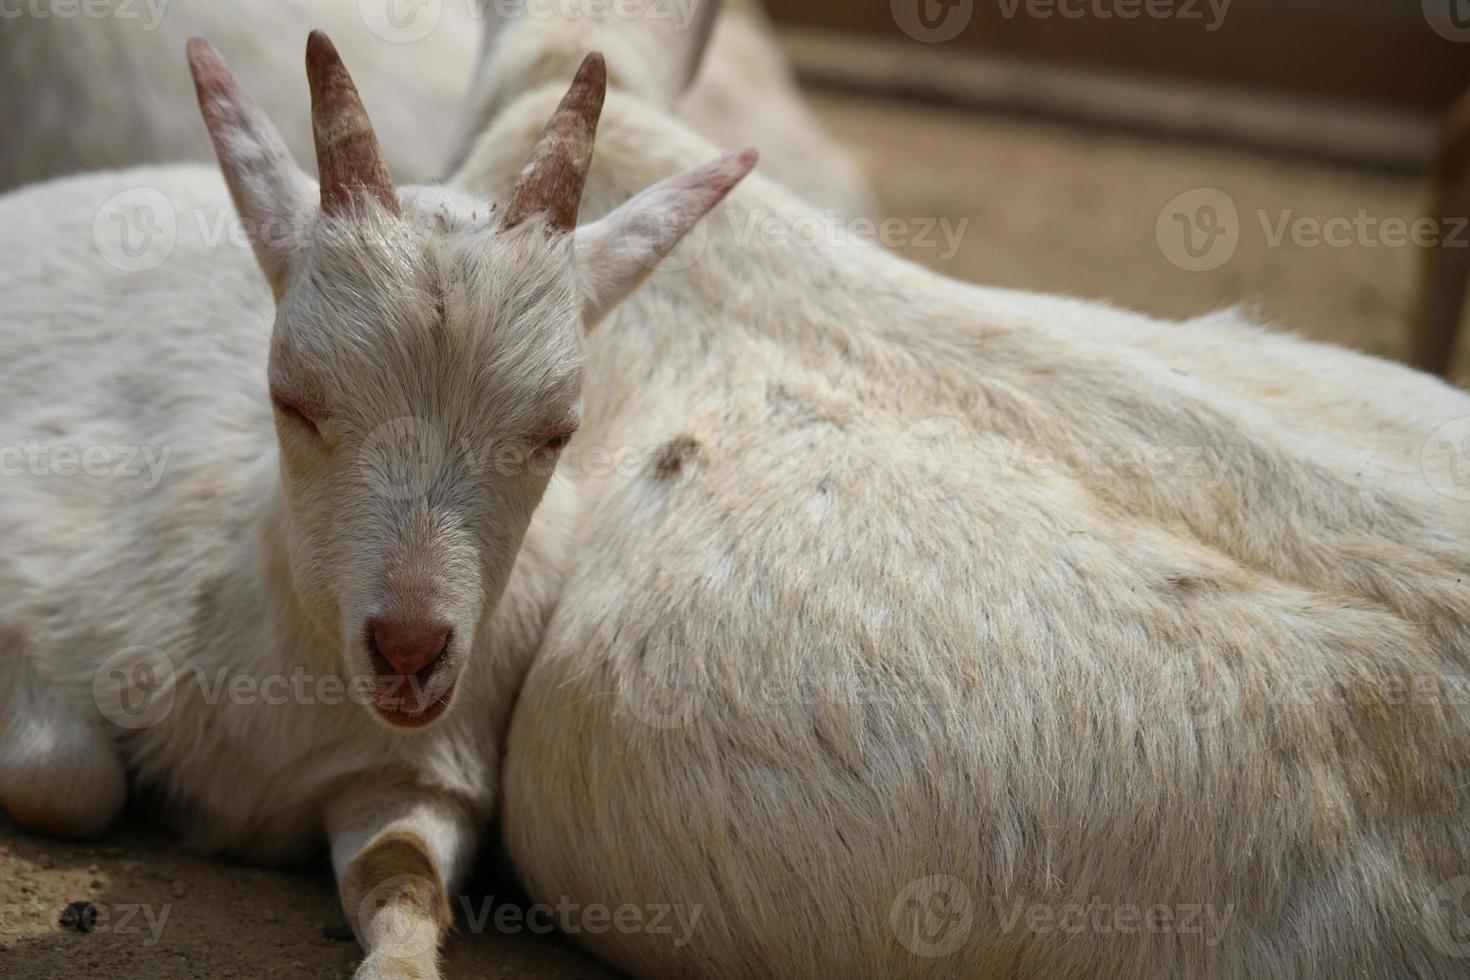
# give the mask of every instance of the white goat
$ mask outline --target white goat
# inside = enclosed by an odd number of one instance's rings
[[[505,842],[534,899],[564,908],[637,908],[619,927],[574,929],[587,948],[638,977],[1104,977],[1466,977],[1470,964],[1470,507],[1453,420],[1470,418],[1470,397],[1422,374],[1373,358],[1268,332],[1229,315],[1169,324],[1097,304],[956,284],[876,249],[807,245],[790,229],[811,216],[793,196],[757,179],[733,193],[696,251],[692,240],[590,340],[585,424],[572,449],[647,449],[643,467],[593,467],[576,457],[583,509],[568,578],[518,700],[507,742],[502,804]],[[701,158],[709,148],[659,108],[668,97],[623,74],[631,94],[611,93],[583,207],[592,215]],[[482,197],[508,189],[552,96],[510,98],[456,180]],[[670,906],[698,925],[690,935],[666,929]]]
[[[685,4],[646,0],[610,7],[595,0],[530,0],[522,5],[487,5],[480,57],[451,158],[460,164],[489,122],[517,95],[536,83],[564,82],[575,70],[581,51],[600,50],[607,54],[614,88],[640,89],[717,145],[761,145],[761,173],[787,185],[817,207],[849,215],[876,215],[879,206],[858,167],[832,140],[805,102],[758,0],[689,0]]]
[[[495,798],[500,733],[525,666],[558,594],[574,494],[548,473],[580,418],[583,336],[755,164],[753,152],[726,156],[645,191],[601,222],[572,232],[606,80],[601,58],[589,55],[502,207],[443,188],[393,189],[357,92],[326,36],[314,32],[306,50],[321,189],[296,168],[278,133],[205,42],[189,42],[190,65],[221,169],[184,166],[92,175],[37,186],[0,198],[0,278],[7,299],[0,313],[3,497],[0,519],[0,804],[23,829],[85,835],[104,829],[123,802],[128,770],[178,805],[185,830],[202,845],[265,861],[302,854],[328,837],[346,912],[368,954],[359,977],[433,977],[437,943],[449,917],[446,895],[462,877]],[[171,256],[146,274],[109,267],[94,246],[93,223],[113,196],[137,187],[162,196],[178,220]],[[189,217],[226,215],[233,199],[255,254],[211,238]],[[155,467],[150,481],[132,473],[139,446]]]
[[[101,0],[102,15],[61,17],[44,7],[24,7],[0,22],[0,190],[79,171],[210,158],[210,145],[191,113],[179,111],[189,101],[189,81],[176,55],[189,36],[210,36],[231,56],[245,85],[277,123],[293,156],[308,160],[313,146],[308,108],[295,84],[296,64],[277,39],[320,27],[336,39],[376,115],[390,172],[403,180],[439,177],[450,159],[460,160],[494,107],[465,105],[464,92],[475,71],[476,34],[487,53],[495,48],[506,4],[461,0],[407,7],[411,18],[402,25],[366,23],[368,4],[299,0],[255,0],[245,5],[206,0]],[[763,170],[826,208],[871,215],[877,207],[858,169],[835,147],[806,106],[757,2],[735,0],[723,14],[718,0],[579,6],[567,0],[529,0],[515,6],[523,21],[517,29],[539,29],[565,50],[589,51],[597,45],[570,42],[594,34],[626,71],[673,73],[670,99],[695,79],[681,106],[684,119],[718,144],[770,146]],[[576,61],[543,65],[562,74],[541,76],[538,81],[567,80]]]
[[[217,0],[102,0],[103,15],[59,16],[50,4],[24,5],[0,21],[0,133],[0,190],[79,171],[210,159],[210,142],[190,111],[191,83],[178,55],[190,36],[212,37],[231,55],[243,81],[278,125],[292,154],[309,161],[313,144],[308,105],[299,88],[299,62],[280,37],[299,37],[315,27],[328,32],[354,65],[366,99],[377,107],[378,129],[392,136],[384,150],[391,170],[405,180],[425,180],[442,174],[448,142],[475,58],[478,13],[468,1],[436,4],[440,19],[431,33],[410,43],[393,43],[374,33],[360,11],[369,5],[321,0],[256,0],[250,3],[222,3]],[[414,98],[400,97],[409,79]]]

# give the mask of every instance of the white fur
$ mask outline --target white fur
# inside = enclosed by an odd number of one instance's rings
[[[637,977],[1457,977],[1466,974],[1456,897],[1470,864],[1470,507],[1429,488],[1454,460],[1422,452],[1437,425],[1470,414],[1470,397],[1431,378],[1374,358],[1268,331],[1229,315],[1171,324],[1092,303],[957,284],[875,249],[744,241],[752,221],[784,226],[807,215],[792,195],[749,181],[707,227],[592,335],[582,446],[631,451],[639,466],[579,470],[581,517],[567,582],[518,702],[508,741],[503,803],[506,846],[538,901],[676,908],[701,916],[687,943],[654,928],[580,930],[577,941]],[[586,203],[590,214],[702,157],[709,149],[657,108],[610,95]],[[458,183],[484,193],[505,187],[550,98],[543,93],[511,106],[478,144]],[[1133,930],[1031,926],[1093,902],[1133,913]],[[1140,928],[1140,912],[1213,914],[1214,934]]]
[[[103,829],[122,803],[125,770],[176,807],[182,828],[202,846],[268,862],[303,855],[329,837],[348,915],[368,953],[360,978],[431,977],[447,894],[458,886],[491,810],[507,710],[558,592],[575,499],[545,441],[578,425],[584,361],[582,333],[747,172],[754,157],[720,161],[676,180],[700,205],[657,191],[607,218],[613,228],[672,227],[672,238],[554,235],[540,216],[505,230],[494,202],[445,188],[402,188],[399,217],[369,198],[349,215],[317,215],[315,186],[293,163],[268,120],[230,85],[213,89],[222,163],[255,250],[210,231],[233,216],[226,186],[210,167],[146,168],[60,180],[0,197],[0,288],[9,297],[0,315],[0,409],[5,495],[0,511],[0,804],[26,829],[80,835]],[[456,688],[446,717],[412,733],[392,728],[360,693],[376,692],[367,623],[409,602],[452,627],[444,664],[422,683],[388,699],[415,714]],[[127,272],[104,259],[93,226],[118,194],[150,189],[178,231],[170,255],[150,271]],[[112,458],[130,447],[162,462],[143,479]],[[311,414],[316,431],[270,402],[284,394]],[[94,462],[80,475],[74,453]]]
[[[491,119],[535,85],[569,80],[586,50],[601,50],[606,56],[612,85],[665,108],[720,147],[755,145],[762,151],[761,174],[786,184],[816,206],[849,215],[875,215],[879,207],[857,164],[832,140],[805,102],[760,4],[751,0],[663,0],[617,5],[569,0],[530,0],[524,5],[491,5],[486,8],[481,53],[455,141],[454,162],[462,162]],[[520,12],[522,16],[504,19],[501,12]],[[618,16],[619,9],[640,15]]]
[[[497,5],[455,0],[415,8],[382,0],[372,2],[438,19],[426,37],[395,44],[371,32],[354,0],[253,0],[245,4],[212,0],[110,0],[111,5],[137,17],[33,17],[27,4],[16,7],[20,15],[0,22],[0,190],[79,171],[212,158],[209,141],[191,107],[193,96],[182,50],[191,35],[212,39],[277,124],[295,158],[309,165],[313,149],[302,62],[293,40],[318,27],[333,37],[364,95],[394,179],[413,181],[439,176],[463,155],[507,94],[490,91],[489,60],[475,69],[477,44],[489,50],[501,27]],[[700,64],[699,37],[710,38],[698,75],[683,101],[683,118],[720,146],[760,145],[765,153],[764,172],[799,190],[816,204],[854,214],[875,214],[877,208],[860,172],[828,139],[798,92],[778,45],[757,5],[733,0],[709,35],[690,29],[671,40],[661,33],[640,39],[637,20],[543,18],[516,27],[544,32],[545,38],[516,45],[535,63],[533,48],[585,52],[603,44],[616,72],[644,77],[647,91],[677,93],[690,81],[681,72],[676,82],[658,72]],[[560,64],[538,63],[536,81],[569,80],[577,62]],[[463,96],[472,77],[481,78],[468,105]],[[649,9],[676,11],[690,5],[658,3]],[[596,26],[595,38],[582,38],[576,31]],[[567,0],[556,0],[552,10],[570,9]]]
[[[762,175],[786,185],[815,207],[848,216],[878,216],[882,210],[870,183],[850,150],[838,143],[808,105],[759,0],[723,0],[726,11],[715,23],[708,50],[692,83],[675,104],[676,116],[717,146],[756,146],[762,151]]]
[[[411,181],[437,177],[444,169],[453,124],[474,60],[479,19],[471,3],[450,0],[434,6],[440,17],[431,34],[410,43],[392,43],[372,32],[354,0],[255,0],[249,3],[222,3],[217,0],[111,0],[101,8],[138,16],[56,16],[56,4],[19,4],[0,28],[0,128],[0,190],[59,175],[142,164],[212,160],[209,140],[192,107],[193,91],[184,56],[185,41],[194,35],[212,39],[281,129],[294,156],[311,166],[313,144],[299,38],[320,28],[333,37],[369,106],[394,178]],[[399,97],[409,83],[414,97]]]

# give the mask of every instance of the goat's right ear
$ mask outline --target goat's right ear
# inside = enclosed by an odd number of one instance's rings
[[[275,126],[256,102],[241,88],[215,49],[208,42],[195,37],[187,43],[188,60],[196,88],[200,108],[233,201],[245,225],[258,262],[278,300],[283,295],[299,263],[311,220],[316,212],[316,185],[299,169]]]
[[[726,154],[709,163],[661,181],[639,193],[605,217],[577,229],[575,249],[582,283],[584,329],[592,329],[625,297],[637,287],[684,238],[756,165],[759,156],[753,148]]]

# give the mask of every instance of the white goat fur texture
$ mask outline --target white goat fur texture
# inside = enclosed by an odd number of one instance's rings
[[[247,247],[204,243],[192,222],[182,220],[173,256],[146,274],[115,271],[101,261],[90,241],[92,214],[119,188],[150,185],[165,192],[180,215],[229,207],[219,175],[204,166],[98,174],[30,188],[4,198],[6,303],[3,335],[5,444],[168,448],[169,456],[156,489],[134,479],[66,478],[44,473],[7,477],[0,579],[0,619],[9,648],[82,718],[96,715],[92,680],[102,659],[135,646],[164,652],[174,664],[178,697],[165,721],[126,736],[123,752],[141,779],[191,811],[185,827],[204,845],[263,860],[290,858],[319,845],[323,811],[358,779],[418,781],[484,813],[495,783],[494,732],[478,711],[452,712],[440,725],[409,738],[382,728],[357,704],[206,703],[202,676],[351,676],[344,657],[415,522],[427,519],[409,495],[386,509],[372,481],[418,479],[414,471],[381,472],[368,453],[341,452],[335,470],[300,463],[302,493],[288,507],[266,380],[274,306]],[[290,361],[330,390],[347,425],[376,418],[393,439],[405,438],[392,424],[426,386],[445,413],[431,422],[446,440],[474,440],[484,465],[507,432],[528,424],[527,403],[575,409],[581,370],[580,312],[566,254],[532,227],[515,250],[479,247],[489,206],[442,190],[404,193],[411,221],[383,220],[376,236],[345,225],[319,228],[311,249],[315,277],[292,292]],[[484,497],[496,487],[463,472],[447,483],[437,509],[455,514],[450,526],[433,528],[461,635],[472,636],[502,584],[506,591],[455,700],[505,704],[556,591],[560,550],[553,534],[526,543],[508,580],[505,572],[541,491],[528,486],[521,501]],[[554,480],[540,509],[547,519],[566,511],[569,492]],[[109,757],[100,752],[56,768],[65,784]],[[286,470],[313,449],[286,423]],[[390,329],[408,363],[383,363]],[[547,401],[527,400],[525,387],[542,383],[555,392]],[[344,278],[373,285],[345,298],[335,287]],[[455,216],[476,209],[481,228],[459,227]],[[348,429],[334,435],[345,448],[368,437]],[[440,276],[441,295],[422,287]]]
[[[0,190],[86,170],[212,159],[209,141],[192,110],[192,90],[181,54],[187,37],[205,36],[217,45],[281,131],[294,157],[311,171],[312,139],[300,55],[294,43],[280,43],[319,27],[333,37],[369,107],[391,171],[397,180],[415,181],[440,176],[480,132],[484,119],[475,101],[465,107],[465,91],[475,73],[476,52],[500,27],[497,4],[455,0],[425,6],[414,16],[439,18],[429,35],[408,43],[390,43],[369,31],[356,3],[337,0],[254,0],[242,4],[207,0],[166,0],[156,18],[145,0],[138,0],[138,19],[19,15],[0,22]],[[682,117],[719,146],[758,145],[767,149],[761,172],[787,184],[821,206],[856,214],[875,214],[871,193],[856,166],[832,142],[803,101],[763,12],[748,0],[726,0],[692,86],[680,103]],[[537,69],[536,82],[567,81],[582,54],[601,45],[616,71],[638,71],[637,65],[699,58],[699,52],[648,51],[635,45],[636,22],[606,16],[582,20],[539,17],[517,47]],[[546,49],[576,52],[565,65],[545,57]],[[583,30],[597,26],[596,44],[575,43]],[[456,133],[456,121],[472,117],[473,129]],[[697,37],[687,30],[672,43],[688,45]],[[659,89],[672,103],[680,88]],[[527,82],[519,55],[517,77]],[[573,0],[556,0],[558,10]]]
[[[205,45],[198,51],[224,170],[230,176],[259,256],[192,219],[229,213],[230,196],[215,170],[201,167],[146,168],[56,181],[0,197],[4,285],[13,295],[0,317],[5,460],[24,447],[107,454],[141,446],[164,458],[154,485],[116,470],[80,476],[46,465],[7,472],[0,516],[0,804],[26,829],[81,835],[103,829],[122,803],[126,770],[182,811],[181,826],[199,845],[269,862],[309,854],[328,836],[350,919],[368,952],[359,978],[431,976],[436,935],[490,813],[507,711],[557,593],[573,496],[545,447],[579,424],[584,329],[639,280],[756,163],[754,153],[729,154],[676,179],[676,196],[654,189],[576,235],[552,233],[541,215],[502,229],[496,204],[445,188],[401,188],[401,218],[368,197],[347,215],[317,215],[315,187],[282,150],[271,123],[232,85]],[[417,715],[457,685],[447,718],[410,736],[343,692],[356,680],[375,690],[369,623],[408,606],[450,629],[439,668],[394,706]],[[91,237],[94,218],[117,193],[142,186],[168,198],[179,232],[170,257],[149,272],[124,272],[104,261]],[[111,729],[108,715],[147,671],[158,716]],[[395,918],[431,942],[407,952],[392,946]],[[378,904],[373,887],[416,874],[414,888]],[[272,396],[307,407],[315,426],[271,409]],[[667,231],[657,239],[617,234],[649,226]]]
[[[702,909],[688,945],[651,932],[582,934],[587,946],[640,977],[1463,976],[1465,963],[1443,954],[1455,918],[1435,891],[1470,870],[1470,721],[1451,700],[1387,702],[1393,683],[1467,684],[1467,507],[1433,494],[1420,469],[1423,442],[1441,422],[1470,414],[1465,394],[1386,362],[1269,333],[1230,316],[1173,325],[1087,303],[957,285],[877,250],[736,243],[751,216],[784,224],[805,214],[792,195],[758,180],[591,336],[579,448],[651,447],[650,464],[635,474],[568,471],[550,482],[444,721],[411,737],[384,731],[358,706],[209,705],[187,684],[166,721],[121,741],[130,764],[189,810],[204,841],[263,859],[296,853],[369,811],[440,805],[456,817],[430,838],[440,868],[457,869],[496,793],[497,733],[510,723],[502,793],[506,844],[535,896],[586,903],[673,903]],[[187,220],[170,261],[143,277],[110,269],[95,255],[90,225],[103,200],[130,186],[163,188],[180,214],[224,208],[225,188],[206,168],[163,168],[62,181],[1,199],[1,444],[171,447],[161,485],[145,494],[130,480],[7,477],[0,517],[0,677],[8,685],[0,774],[46,787],[60,810],[86,791],[103,810],[120,788],[111,730],[88,727],[99,661],[138,644],[229,675],[344,672],[343,644],[292,598],[291,582],[336,578],[363,592],[345,552],[383,554],[344,527],[294,549],[265,390],[272,301],[245,247],[207,247]],[[520,99],[483,139],[457,182],[474,193],[411,191],[389,241],[441,242],[393,255],[436,262],[476,203],[504,196],[560,91]],[[610,95],[584,212],[591,218],[711,151],[657,110]],[[1042,934],[1001,921],[1016,904],[1056,907],[1095,899],[1115,905],[1213,905],[1232,914],[1217,946],[1180,933]],[[909,888],[935,874],[960,881],[974,908],[962,945],[942,956],[916,956],[890,920]],[[488,255],[465,300],[503,303],[529,280],[552,286],[526,308],[562,325],[575,317],[562,254],[529,235],[515,265]],[[1047,466],[1078,447],[1114,459],[1155,448],[1208,451],[1204,464]],[[934,416],[952,419],[942,486],[908,432]],[[404,286],[393,299],[408,326],[429,315],[427,296]],[[386,415],[390,393],[365,383],[350,415]],[[498,421],[449,383],[464,424]],[[333,836],[339,868],[361,842],[351,830]],[[384,256],[350,251],[328,262],[370,267]],[[345,336],[382,329],[376,319],[339,324]]]
[[[370,108],[395,178],[421,181],[441,174],[453,126],[474,61],[479,25],[468,3],[449,0],[438,5],[440,20],[432,34],[412,43],[390,43],[372,33],[356,4],[323,0],[256,0],[247,4],[207,0],[167,0],[153,16],[146,0],[137,0],[138,18],[33,16],[26,8],[0,25],[0,119],[0,189],[87,170],[213,159],[209,140],[193,109],[193,91],[183,53],[186,39],[198,35],[214,41],[237,70],[241,81],[279,126],[295,158],[311,171],[313,146],[300,49],[295,41],[312,29],[323,29],[334,38]],[[412,99],[399,97],[411,78]]]
[[[1459,911],[1439,896],[1470,872],[1470,508],[1431,491],[1420,452],[1437,425],[1470,414],[1467,395],[1396,364],[1270,332],[1229,314],[1172,324],[1086,302],[959,285],[876,249],[737,244],[750,219],[792,222],[804,206],[759,180],[745,185],[682,250],[591,337],[582,446],[663,448],[641,472],[579,478],[580,516],[569,575],[517,706],[508,741],[502,809],[506,845],[536,899],[679,905],[703,914],[687,946],[647,930],[579,935],[587,947],[638,977],[1459,977]],[[700,141],[654,109],[610,95],[584,208],[592,214],[707,153]],[[1104,904],[1104,908],[1205,907],[1226,925],[1216,941],[1180,930],[1036,931],[1011,912]],[[511,107],[486,134],[456,180],[484,194],[505,188],[551,97],[544,93]],[[914,889],[928,925],[962,921],[958,944],[924,957],[902,939]],[[924,907],[926,879],[960,883],[946,907]]]
[[[879,207],[857,163],[835,144],[804,99],[759,0],[689,0],[684,4],[654,2],[630,7],[648,12],[646,17],[604,17],[590,13],[607,7],[593,0],[553,0],[561,16],[508,16],[499,5],[487,6],[481,54],[450,158],[459,165],[495,115],[533,87],[569,80],[584,52],[598,49],[606,54],[612,87],[630,91],[669,111],[715,144],[728,147],[755,145],[762,151],[761,175],[780,181],[819,208],[846,215],[876,215]],[[699,20],[714,11],[719,12],[707,34],[700,30]],[[675,14],[682,9],[687,22]]]

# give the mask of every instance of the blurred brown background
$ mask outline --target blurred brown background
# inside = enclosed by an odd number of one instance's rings
[[[1102,299],[1164,317],[1183,318],[1237,305],[1273,325],[1391,357],[1409,358],[1428,228],[1412,224],[1432,212],[1429,172],[1443,115],[1470,83],[1470,2],[1463,0],[848,0],[767,0],[768,9],[821,117],[859,159],[879,193],[885,214],[907,219],[967,220],[956,251],[915,242],[905,248],[919,262],[972,281]],[[1204,248],[1213,221],[1233,236],[1205,262],[1179,256],[1173,221],[1198,221],[1196,246]],[[1455,258],[1470,253],[1470,232],[1436,226]],[[1462,349],[1449,373],[1470,381],[1470,360]],[[1235,216],[1207,210],[1222,194]]]

